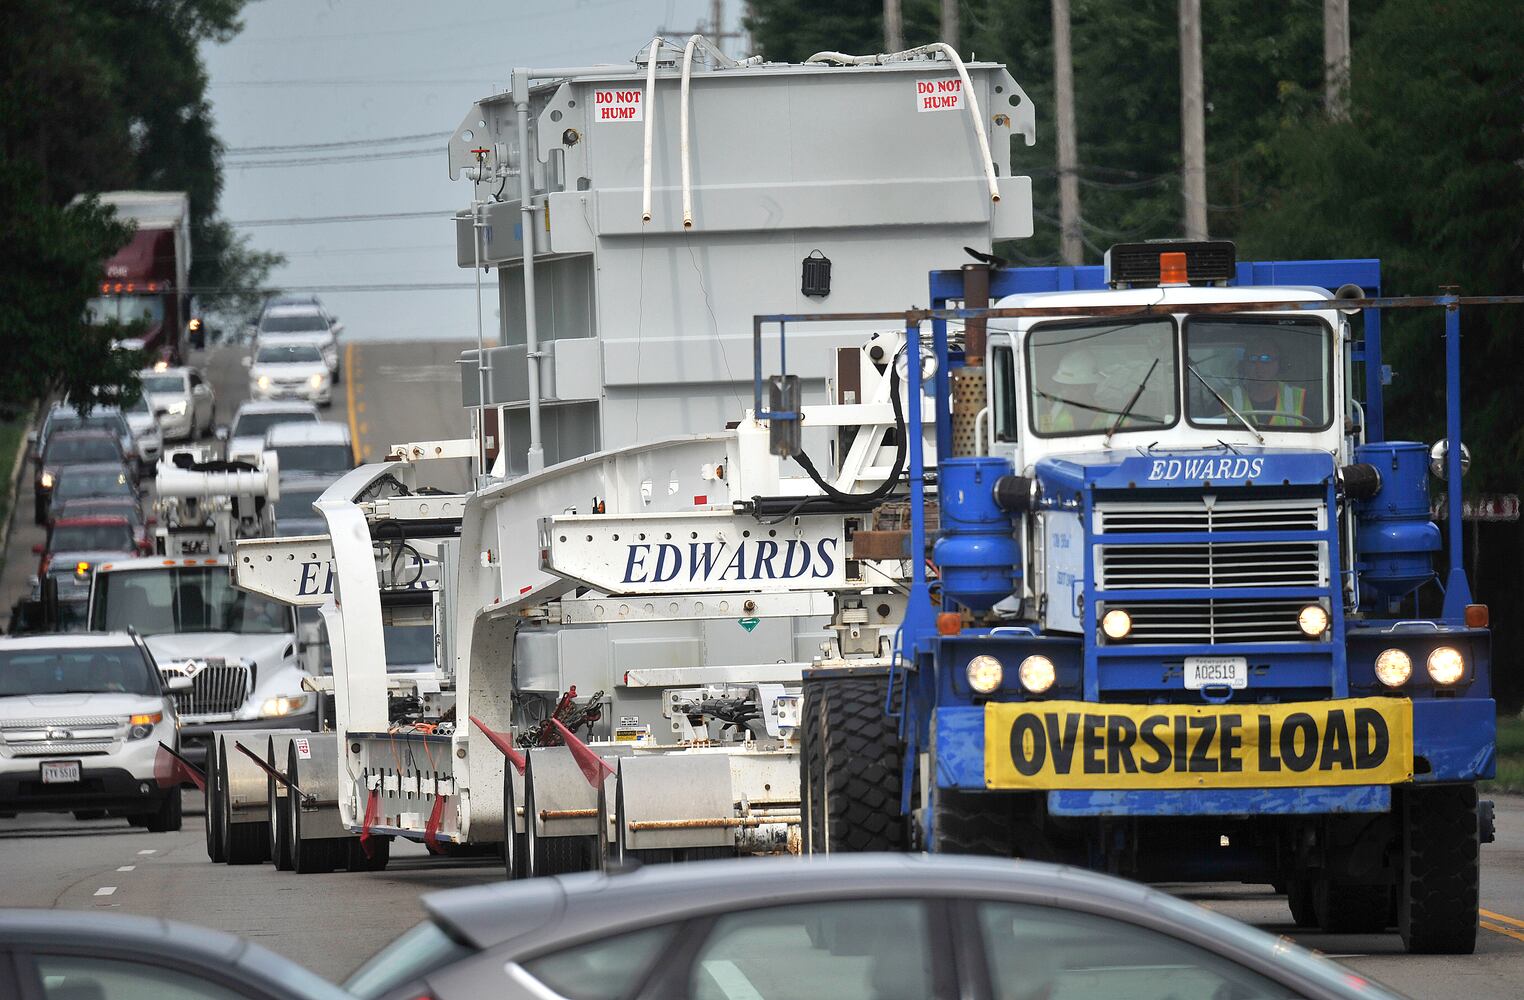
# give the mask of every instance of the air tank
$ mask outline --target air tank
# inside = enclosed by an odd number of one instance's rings
[[[933,557],[940,571],[944,596],[971,611],[983,613],[1014,592],[1019,574],[1019,548],[1013,534],[1012,518],[996,504],[993,494],[996,480],[1013,472],[1009,460],[991,457],[945,458],[939,467],[940,537],[934,546]]]
[[[1378,611],[1381,607],[1373,598],[1391,602],[1404,597],[1433,578],[1433,555],[1441,546],[1440,530],[1430,519],[1427,448],[1419,442],[1381,442],[1357,447],[1356,460],[1378,469],[1382,481],[1379,490],[1369,499],[1355,504],[1357,568],[1362,607]]]

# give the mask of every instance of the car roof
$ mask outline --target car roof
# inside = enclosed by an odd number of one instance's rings
[[[70,473],[87,472],[121,472],[127,468],[124,462],[92,462],[90,463],[69,464],[63,467]]]
[[[245,414],[252,414],[290,412],[310,413],[316,418],[318,412],[313,404],[296,400],[267,400],[265,401],[247,401],[239,405],[234,415],[234,420]]]
[[[102,438],[115,442],[117,436],[113,431],[103,428],[87,428],[82,428],[56,431],[49,436],[49,441],[62,441],[92,438]]]
[[[169,375],[174,374],[186,376],[192,371],[191,366],[172,366],[160,369],[153,367],[147,367],[140,370],[140,375]]]
[[[264,316],[320,314],[324,311],[319,301],[314,298],[309,300],[295,301],[282,301],[272,303],[265,308]]]
[[[342,424],[321,421],[314,423],[293,423],[279,424],[266,431],[266,443],[271,447],[294,444],[338,444],[349,445],[351,441],[348,427]]]
[[[48,416],[68,414],[85,419],[91,419],[99,415],[108,417],[123,412],[122,408],[114,405],[96,404],[92,406],[89,413],[81,416],[73,403],[66,399],[52,404]]]
[[[306,1000],[341,1000],[348,995],[311,971],[252,942],[224,932],[162,919],[131,915],[80,911],[0,909],[0,939],[8,943],[73,947],[94,953],[103,950],[148,954],[173,966],[197,965],[222,970],[227,976],[275,995],[300,997]]]
[[[0,648],[17,649],[29,648],[46,649],[88,646],[95,647],[127,647],[135,645],[133,637],[125,632],[74,632],[62,634],[45,634],[21,636],[0,636]],[[0,940],[5,939],[3,917],[0,917]]]
[[[131,525],[126,515],[117,514],[115,515],[85,515],[66,517],[55,519],[51,526],[54,529],[61,527],[80,526],[98,526]]]

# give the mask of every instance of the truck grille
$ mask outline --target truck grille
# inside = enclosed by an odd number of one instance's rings
[[[191,690],[173,692],[178,713],[183,716],[214,715],[231,714],[240,708],[252,692],[252,677],[249,668],[243,664],[214,663],[204,666],[192,675],[193,685]],[[184,669],[169,668],[161,671],[165,679],[184,675]]]
[[[1237,541],[1245,533],[1326,533],[1327,511],[1317,498],[1243,500],[1207,498],[1193,502],[1097,504],[1094,528],[1111,541],[1094,546],[1097,587],[1112,594],[1105,604],[1126,609],[1134,624],[1126,643],[1228,643],[1308,641],[1297,626],[1297,615],[1308,599],[1223,599],[1209,594],[1227,588],[1309,588],[1325,590],[1330,586],[1328,542],[1304,539]],[[1202,590],[1200,599],[1120,601],[1114,592],[1152,589]],[[1207,541],[1153,542],[1153,536],[1187,533],[1210,536]]]

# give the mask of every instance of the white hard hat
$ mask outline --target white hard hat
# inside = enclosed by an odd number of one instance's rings
[[[1100,373],[1093,352],[1085,347],[1068,352],[1062,359],[1052,378],[1055,383],[1068,385],[1083,384],[1094,384],[1100,382]]]

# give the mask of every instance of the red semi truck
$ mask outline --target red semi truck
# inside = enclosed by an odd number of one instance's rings
[[[116,322],[137,327],[131,338],[153,357],[180,364],[185,350],[186,335],[192,316],[189,290],[190,244],[188,196],[182,192],[119,191],[97,195],[102,204],[115,207],[117,218],[137,226],[132,239],[105,263],[98,295],[87,303],[87,321],[96,324]]]

